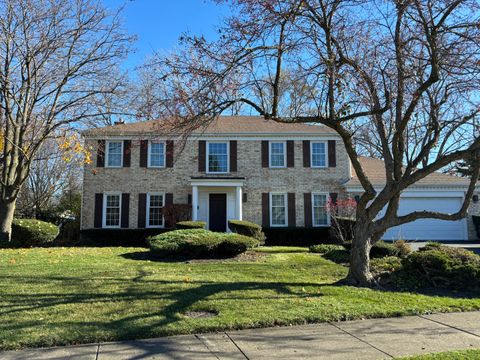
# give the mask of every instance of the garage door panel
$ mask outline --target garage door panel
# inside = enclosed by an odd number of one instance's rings
[[[465,230],[465,220],[453,221],[446,221],[434,219],[422,219],[389,229],[382,238],[388,240],[404,239],[407,240],[465,240],[466,235]],[[405,215],[415,211],[435,211],[449,214],[457,212],[461,207],[463,199],[458,197],[433,198],[425,197],[405,197],[401,199],[398,214]]]

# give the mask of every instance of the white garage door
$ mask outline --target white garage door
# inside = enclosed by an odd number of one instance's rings
[[[403,239],[408,240],[467,240],[466,225],[466,220],[464,219],[457,221],[445,221],[433,219],[422,219],[396,227],[389,229],[382,239],[389,240]],[[399,208],[398,215],[404,215],[414,211],[428,210],[446,213],[456,213],[461,207],[463,199],[459,197],[446,197],[442,198],[436,197],[402,197]]]

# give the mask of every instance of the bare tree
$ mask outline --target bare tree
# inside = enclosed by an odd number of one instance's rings
[[[113,93],[119,84],[113,73],[108,82],[102,81],[127,53],[132,39],[124,34],[120,26],[119,13],[108,14],[98,0],[0,0],[0,123],[2,127],[3,146],[0,158],[0,240],[9,239],[16,200],[22,185],[28,177],[32,162],[43,143],[57,130],[72,126],[84,120],[103,115],[90,102],[100,96]]]
[[[342,138],[349,157],[364,190],[357,207],[348,283],[360,285],[372,285],[374,281],[369,268],[370,247],[391,227],[424,218],[456,220],[465,216],[479,171],[480,138],[472,137],[472,120],[479,111],[480,34],[479,4],[472,0],[392,0],[386,1],[296,0],[235,0],[235,13],[219,31],[219,39],[211,42],[200,36],[183,36],[183,47],[178,53],[157,59],[157,73],[168,93],[167,114],[177,116],[175,125],[187,133],[210,122],[213,118],[235,104],[241,103],[268,119],[288,123],[318,123],[334,129]],[[422,210],[399,216],[398,211],[401,192],[427,176],[460,159],[470,159],[474,162],[473,177],[460,210],[455,215]],[[358,158],[358,144],[363,141],[376,154],[384,160],[386,183],[380,190],[371,183]],[[283,81],[290,81],[293,75],[296,84],[305,84],[305,91],[296,105],[285,95]],[[295,112],[284,111],[293,107]]]

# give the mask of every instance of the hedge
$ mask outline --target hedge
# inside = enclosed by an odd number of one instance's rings
[[[479,239],[480,237],[480,216],[472,216],[473,223],[476,230],[477,236]]]
[[[12,232],[11,241],[9,242],[0,243],[0,247],[24,248],[37,247],[43,247],[52,246],[54,241],[59,233],[59,229],[56,225],[36,219],[14,219],[12,223]]]
[[[269,227],[263,228],[266,238],[265,245],[270,246],[304,246],[308,247],[312,245],[326,243],[334,243],[337,241],[330,236],[329,227]]]
[[[100,247],[117,246],[123,246],[128,247],[133,246],[144,247],[148,247],[147,237],[160,234],[173,230],[168,228],[145,228],[141,229],[90,229],[82,230],[80,234],[80,240],[75,246],[96,246]]]
[[[233,233],[222,233],[214,232],[202,229],[189,229],[187,230],[176,230],[148,238],[151,252],[156,256],[163,258],[175,257],[198,258],[211,258],[236,255],[260,244],[257,239]]]
[[[206,223],[207,222],[201,221],[182,221],[176,223],[176,228],[179,229],[205,229]]]
[[[228,225],[231,231],[235,233],[255,238],[262,244],[265,242],[265,235],[262,230],[261,226],[252,222],[247,221],[235,220],[229,220]]]

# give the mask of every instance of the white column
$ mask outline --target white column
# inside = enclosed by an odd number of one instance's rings
[[[194,221],[198,220],[198,186],[194,186],[196,185],[192,186],[192,220]]]
[[[242,188],[241,186],[237,186],[236,189],[236,211],[237,219],[239,220],[243,220],[243,216],[242,211],[243,213],[242,204],[243,199],[242,196]]]

